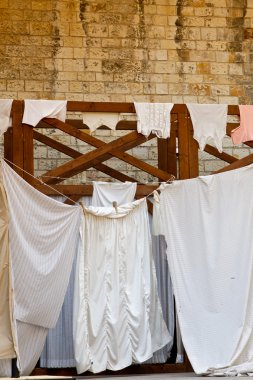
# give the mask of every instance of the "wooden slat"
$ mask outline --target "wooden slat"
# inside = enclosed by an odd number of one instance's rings
[[[233,163],[233,162],[237,161],[237,158],[228,154],[224,152],[220,153],[216,148],[208,144],[205,147],[204,151],[224,161],[229,163]]]
[[[67,196],[73,196],[71,195],[80,196],[88,196],[92,195],[93,189],[93,188],[92,184],[88,185],[89,184],[77,185],[52,185],[48,186],[47,184],[42,184],[38,182],[34,187],[43,193],[47,195],[59,195],[59,192]],[[137,197],[141,197],[145,196],[149,194],[156,189],[160,185],[156,184],[152,184],[148,185],[138,184],[137,187],[136,195]]]
[[[248,165],[253,163],[253,154],[251,154],[241,159],[237,160],[229,165],[219,170],[214,172],[214,174],[228,171],[240,168]]]
[[[82,155],[81,153],[55,140],[36,131],[34,131],[34,137],[36,140],[41,142],[46,145],[51,147],[56,150],[65,154],[73,158],[81,157]],[[137,182],[137,180],[120,172],[101,163],[97,164],[94,168],[120,181],[125,182],[123,181]]]
[[[188,139],[189,137],[188,132],[187,117],[187,113],[179,113],[178,116],[178,138],[179,160],[179,178],[181,179],[185,179],[190,178],[189,151],[189,143]]]
[[[114,149],[114,148],[108,150],[109,155],[114,156],[154,176],[160,178],[165,181],[169,180],[171,177],[171,175],[161,170],[154,167],[149,164],[138,159],[126,153],[119,151],[122,150],[127,150],[133,147],[139,140],[139,143],[143,142],[147,140],[144,136],[141,135],[136,132],[133,132],[128,135],[121,138],[122,139],[126,138],[126,143],[119,147]],[[119,139],[115,140],[115,141],[108,144],[102,141],[67,124],[55,119],[44,119],[46,123],[52,125],[73,136],[82,140],[89,144],[101,149],[106,149],[106,147],[116,143]],[[110,156],[105,155],[104,158],[101,153],[100,160],[89,164],[93,166],[100,162],[107,160]],[[99,153],[94,151],[94,160],[99,158]],[[130,139],[127,143],[127,136],[133,135],[136,138]],[[156,137],[154,135],[150,135],[148,139]],[[82,171],[87,169],[90,166],[86,166]],[[58,183],[54,181],[49,183]],[[46,175],[50,175],[47,172]]]
[[[13,130],[12,128],[8,128],[8,129],[4,134],[4,158],[5,158],[9,161],[8,164],[12,167],[14,166],[9,163],[12,162],[13,162]]]
[[[68,178],[88,169],[90,167],[100,163],[98,159],[102,157],[111,151],[115,150],[121,147],[126,143],[134,140],[137,136],[136,137],[137,132],[132,132],[126,136],[120,138],[116,140],[104,145],[97,149],[62,165],[47,172],[40,178],[46,183],[57,183],[63,180],[60,178],[48,178],[49,176],[54,177],[61,177]]]
[[[190,178],[194,178],[198,176],[199,174],[199,168],[198,151],[199,147],[198,143],[193,137],[193,127],[192,122],[190,118],[187,118],[187,122],[188,140],[189,141],[188,145],[189,153],[188,151],[189,157],[189,176]]]
[[[23,169],[24,161],[23,138],[22,118],[23,116],[24,103],[25,102],[21,101],[14,100],[12,106],[12,116],[13,138],[13,163],[19,167]],[[14,166],[14,170],[22,177],[23,177],[23,171]]]
[[[33,179],[30,175],[26,174],[26,172],[30,173],[33,177],[34,173],[34,160],[33,139],[33,127],[25,124],[22,125],[23,129],[23,142],[24,150],[23,152],[24,156],[23,167],[25,171],[23,175],[25,180],[32,184],[33,180]]]

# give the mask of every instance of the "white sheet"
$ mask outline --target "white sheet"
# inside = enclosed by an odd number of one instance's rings
[[[127,182],[121,183],[123,182],[113,182],[115,183],[95,181],[93,183],[92,206],[101,207],[111,207],[113,202],[116,201],[117,205],[121,205],[132,202],[134,201],[137,185],[136,183]]]
[[[200,150],[204,150],[206,144],[210,144],[216,147],[221,154],[222,150],[222,143],[223,139],[226,134],[227,115],[227,111],[228,107],[226,104],[194,104],[188,103],[187,105],[192,121],[194,133],[194,138],[198,141]]]
[[[172,339],[163,320],[161,308],[157,293],[154,265],[151,254],[151,244],[146,200],[140,200],[125,206],[118,207],[118,212],[113,208],[105,208],[93,207],[85,208],[85,214],[82,231],[83,247],[78,256],[74,305],[74,347],[78,374],[88,370],[94,372],[100,372],[106,369],[119,370],[132,364],[142,362],[151,357],[154,351],[162,347]]]
[[[161,213],[167,245],[167,254],[177,307],[178,315],[184,346],[195,372],[199,374],[232,374],[253,372],[253,275],[252,271],[253,249],[253,166],[241,169],[194,179],[177,181],[165,186],[161,191],[160,197]]]
[[[33,188],[12,170],[7,164],[2,161],[3,179],[8,201],[10,219],[9,227],[10,250],[12,269],[14,304],[13,314],[16,325],[18,366],[22,375],[28,375],[37,361],[43,348],[48,328],[54,327],[58,319],[63,302],[69,279],[74,257],[76,253],[78,244],[81,210],[80,206],[72,206],[66,205],[49,198]]]
[[[152,133],[156,134],[160,138],[166,138],[170,137],[170,124],[171,116],[170,114],[174,104],[172,103],[134,103],[137,116],[137,131],[148,137]]]
[[[0,99],[0,136],[2,136],[4,132],[6,132],[9,126],[10,127],[12,124],[11,115],[11,111],[12,107],[13,99]]]
[[[25,105],[22,123],[31,125],[35,126],[44,118],[56,118],[64,122],[66,119],[66,115],[67,101],[57,100],[25,100]]]
[[[93,132],[98,128],[101,126],[106,126],[111,129],[115,131],[117,124],[120,120],[120,113],[98,112],[86,112],[84,113],[83,114],[83,123],[88,126],[91,131],[92,132]]]

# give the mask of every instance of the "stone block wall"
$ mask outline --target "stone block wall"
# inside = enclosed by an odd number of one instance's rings
[[[247,0],[80,0],[0,0],[0,98],[29,99],[59,99],[101,101],[139,101],[183,103],[190,102],[206,103],[251,104],[253,99],[253,85],[252,81],[253,65],[253,1]],[[38,145],[36,153],[42,160],[37,166],[42,171],[42,163],[46,161],[48,166],[53,153],[47,152]],[[153,146],[134,151],[135,155],[147,153],[146,159],[153,161],[156,154]],[[208,172],[216,162],[205,155],[200,155],[206,163],[201,163],[201,172]],[[125,172],[133,168],[121,167]],[[238,149],[230,145],[226,149]],[[113,138],[111,134],[103,138]]]

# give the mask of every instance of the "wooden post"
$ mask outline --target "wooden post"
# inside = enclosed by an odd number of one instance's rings
[[[34,159],[33,138],[33,127],[26,124],[22,124],[23,130],[23,166],[24,170],[32,175],[34,175]],[[28,182],[32,184],[33,182],[33,177],[24,172],[24,179]]]
[[[19,175],[23,177],[23,171],[18,169],[15,165],[16,165],[22,169],[23,169],[24,164],[23,151],[23,134],[22,121],[24,105],[24,102],[19,100],[14,100],[13,103],[12,108],[12,112],[13,134],[13,145],[12,143],[13,149],[13,157],[14,169]]]
[[[10,166],[12,167],[14,166],[10,164],[11,161],[12,164],[13,160],[13,130],[12,128],[8,128],[8,129],[4,134],[4,159],[5,157],[8,161],[7,161]],[[8,162],[9,160],[10,162]]]
[[[171,117],[171,127],[170,138],[166,139],[157,139],[158,157],[158,168],[170,174],[173,174],[176,178],[177,176],[177,161],[176,148],[177,150],[176,143],[176,127],[175,123],[177,116],[176,114],[172,114]]]
[[[188,127],[187,116],[187,112],[186,110],[184,111],[180,111],[178,114],[178,139],[179,161],[179,178],[181,179],[185,179],[190,178],[190,167],[189,146],[189,138]]]

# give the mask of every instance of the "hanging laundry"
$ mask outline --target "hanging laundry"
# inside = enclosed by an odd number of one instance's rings
[[[164,323],[160,304],[157,293],[154,265],[151,255],[151,244],[146,200],[142,199],[117,208],[109,207],[84,207],[84,213],[82,233],[83,247],[78,256],[74,305],[74,347],[78,374],[88,370],[97,373],[106,369],[117,370],[124,368],[134,363],[140,363],[151,357],[154,352],[172,340]]]
[[[222,150],[222,141],[226,133],[227,116],[228,106],[224,104],[192,104],[188,103],[187,105],[191,118],[193,126],[194,134],[194,139],[198,141],[200,150],[203,151],[206,144],[210,144],[216,147],[221,154]]]
[[[137,115],[137,131],[143,135],[148,136],[153,132],[157,137],[162,138],[166,138],[170,137],[170,129],[171,111],[173,107],[174,103],[134,103],[134,104]]]
[[[128,182],[123,183],[121,182],[106,182],[94,181],[93,183],[92,206],[101,207],[111,207],[113,202],[116,201],[117,205],[121,205],[133,202],[135,196],[137,185],[136,183]]]
[[[36,364],[43,349],[48,329],[54,327],[58,319],[66,291],[75,254],[78,245],[81,210],[80,206],[72,206],[66,205],[49,198],[32,187],[13,171],[7,164],[2,161],[2,169],[4,186],[7,194],[9,213],[9,235],[13,282],[13,312],[16,331],[18,367],[21,374],[28,375]]]
[[[14,345],[12,333],[10,305],[12,301],[10,289],[9,285],[10,281],[9,276],[10,276],[9,263],[9,250],[8,227],[8,210],[7,201],[2,181],[2,176],[0,172],[0,296],[0,360],[4,359],[15,358],[16,354],[14,349]]]
[[[195,372],[199,374],[224,375],[236,375],[240,373],[253,373],[253,297],[253,273],[252,269],[253,255],[253,200],[252,196],[253,178],[253,166],[251,166],[227,172],[194,179],[175,181],[171,184],[161,186],[160,205],[163,229],[167,244],[167,256],[172,280],[180,326],[185,349]]]
[[[0,136],[2,136],[4,132],[6,132],[8,128],[12,125],[11,115],[11,111],[12,107],[13,99],[0,99]]]
[[[59,318],[55,327],[49,330],[43,351],[40,358],[40,367],[45,368],[72,368],[76,365],[74,356],[73,335],[73,304],[74,294],[75,272],[76,262],[74,261],[70,278],[64,301]],[[86,196],[79,199],[87,206],[91,204],[91,197]],[[66,198],[59,196],[52,198],[64,203]]]
[[[64,122],[65,122],[66,118],[67,105],[67,101],[57,100],[25,100],[24,114],[23,115],[22,123],[30,125],[35,126],[44,118],[56,118]]]
[[[117,123],[121,120],[121,118],[120,113],[99,112],[87,112],[83,113],[83,123],[88,126],[91,132],[93,132],[98,128],[102,126],[106,126],[112,130],[116,130]]]
[[[231,136],[232,140],[234,144],[239,144],[244,142],[253,140],[253,105],[239,105],[240,119],[240,126],[233,130],[232,129]]]

